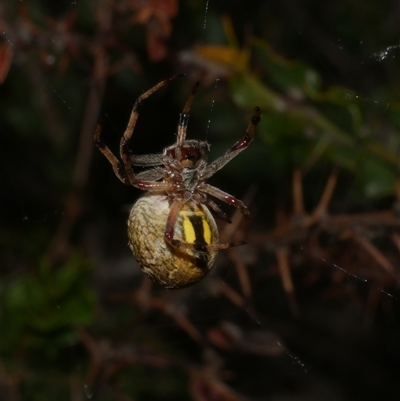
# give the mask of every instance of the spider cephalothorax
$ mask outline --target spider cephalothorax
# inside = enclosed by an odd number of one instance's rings
[[[128,221],[128,230],[129,244],[141,267],[154,281],[168,288],[180,288],[188,286],[203,278],[211,269],[219,250],[243,244],[245,242],[231,243],[220,243],[216,224],[208,208],[209,207],[220,216],[229,221],[226,215],[213,200],[214,198],[238,208],[245,217],[250,216],[247,207],[238,199],[206,183],[208,179],[248,146],[254,136],[254,130],[261,118],[260,109],[256,106],[254,114],[243,138],[238,141],[223,155],[208,165],[204,157],[210,146],[207,142],[195,140],[185,140],[190,108],[199,83],[196,84],[180,116],[176,143],[166,148],[162,154],[134,155],[129,151],[129,144],[139,113],[139,108],[144,100],[156,91],[181,75],[179,74],[161,82],[140,96],[136,101],[127,127],[120,143],[120,161],[102,142],[100,136],[101,127],[96,128],[95,143],[112,165],[116,175],[124,183],[149,192],[137,201],[131,209]],[[132,168],[136,166],[148,167],[148,169],[136,174]]]
[[[205,152],[209,150],[210,146],[207,142],[195,140],[187,140],[182,143],[175,144],[165,149],[164,154],[164,164],[170,158],[179,162],[185,167],[190,168],[197,168],[202,161],[205,165]]]
[[[186,201],[190,199],[195,199],[196,191],[197,187],[201,184],[200,177],[201,171],[207,164],[205,160],[205,153],[209,148],[209,143],[195,140],[187,140],[181,143],[175,144],[165,149],[163,158],[164,170],[164,181],[170,184],[171,191],[166,191],[173,197],[178,197]],[[197,196],[197,201],[201,202],[201,199]]]

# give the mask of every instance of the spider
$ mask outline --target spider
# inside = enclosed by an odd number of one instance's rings
[[[111,164],[116,175],[123,183],[147,191],[132,207],[128,220],[128,231],[129,245],[143,271],[154,281],[166,288],[181,288],[189,286],[202,279],[212,268],[219,250],[241,245],[246,242],[219,243],[218,229],[209,208],[226,220],[230,220],[213,199],[217,199],[239,209],[245,217],[249,219],[249,212],[243,202],[217,188],[205,183],[208,179],[246,148],[253,139],[255,129],[261,118],[260,108],[256,107],[252,118],[243,138],[239,140],[224,154],[208,165],[204,158],[210,146],[207,142],[198,140],[186,140],[186,134],[190,109],[200,82],[196,82],[179,118],[176,142],[159,154],[133,155],[128,147],[136,124],[143,101],[158,90],[184,74],[177,74],[159,83],[144,93],[136,100],[126,129],[120,143],[120,161],[100,139],[101,125],[97,127],[94,137],[94,142]],[[133,167],[148,167],[143,172],[135,173]]]

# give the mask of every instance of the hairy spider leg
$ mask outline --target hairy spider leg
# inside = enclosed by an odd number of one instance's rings
[[[101,152],[108,160],[112,166],[115,174],[120,180],[122,182],[127,185],[134,185],[139,188],[150,191],[156,191],[165,190],[169,187],[166,184],[156,181],[162,178],[162,171],[157,167],[140,173],[136,175],[136,183],[133,184],[123,165],[103,142],[100,137],[101,129],[101,125],[98,123],[94,137],[94,142]],[[137,165],[149,165],[153,166],[163,164],[158,162],[159,155],[142,155],[152,157],[147,164],[143,162]]]
[[[102,125],[98,123],[94,136],[94,142],[95,144],[101,152],[108,160],[112,166],[113,170],[116,175],[123,183],[127,185],[131,185],[130,181],[121,162],[117,159],[107,146],[105,145],[100,137]]]
[[[206,193],[232,206],[239,209],[239,211],[243,214],[246,219],[250,219],[250,213],[248,209],[243,202],[231,195],[215,187],[205,183],[199,185],[198,190],[202,192]]]
[[[202,171],[199,178],[203,181],[207,179],[213,175],[222,168],[235,157],[249,146],[254,137],[254,133],[255,129],[259,122],[261,118],[261,112],[259,107],[255,107],[253,115],[243,138],[238,141],[223,155],[211,163]]]
[[[206,204],[218,214],[218,216],[224,220],[229,223],[232,223],[231,219],[227,216],[227,215],[211,198],[207,197]]]
[[[129,151],[129,143],[139,115],[139,110],[142,103],[145,100],[155,92],[177,78],[184,76],[184,74],[177,74],[162,81],[144,93],[136,100],[126,129],[120,143],[120,156],[125,169],[125,173],[132,185],[144,190],[155,191],[159,190],[161,191],[166,189],[166,185],[164,183],[149,181],[139,181],[133,171],[132,166],[134,162]]]
[[[182,143],[185,141],[190,109],[195,95],[198,88],[200,84],[200,81],[197,81],[194,86],[190,95],[185,105],[181,114],[180,115],[178,124],[177,143]]]

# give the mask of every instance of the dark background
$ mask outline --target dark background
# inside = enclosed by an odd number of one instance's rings
[[[207,1],[43,1],[2,3],[0,130],[1,187],[0,196],[1,295],[0,388],[3,400],[271,400],[394,400],[399,398],[400,356],[400,296],[399,161],[400,117],[400,10],[398,1]],[[130,206],[142,191],[121,184],[109,164],[92,143],[96,124],[102,120],[104,141],[116,153],[136,97],[160,81],[180,71],[187,75],[146,100],[130,145],[134,153],[158,152],[173,142],[178,117],[196,79],[203,81],[194,102],[187,137],[211,142],[210,161],[219,156],[243,135],[255,105],[264,113],[252,145],[210,180],[212,184],[245,201],[253,218],[244,222],[227,205],[220,205],[233,219],[233,227],[217,219],[223,241],[247,239],[248,245],[221,253],[212,274],[191,288],[172,292],[149,284],[127,246],[126,219]],[[328,184],[336,184],[329,198],[320,204]]]

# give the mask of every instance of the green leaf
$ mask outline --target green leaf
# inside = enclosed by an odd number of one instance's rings
[[[299,61],[291,61],[284,58],[275,52],[270,44],[264,40],[256,38],[253,39],[254,53],[255,57],[261,64],[264,70],[267,74],[266,78],[271,81],[282,89],[287,93],[295,91],[303,92],[308,95],[312,96],[319,92],[321,85],[321,80],[319,76],[315,71]]]
[[[42,344],[41,338],[47,338],[43,343],[51,342],[55,347],[65,345],[64,339],[70,338],[76,327],[89,325],[94,317],[94,310],[95,300],[94,295],[88,286],[90,264],[76,253],[62,266],[56,269],[51,267],[47,260],[41,260],[38,275],[22,277],[9,285],[4,294],[4,305],[3,316],[5,341],[0,346],[9,351],[14,347],[26,346],[30,347],[36,344]]]

